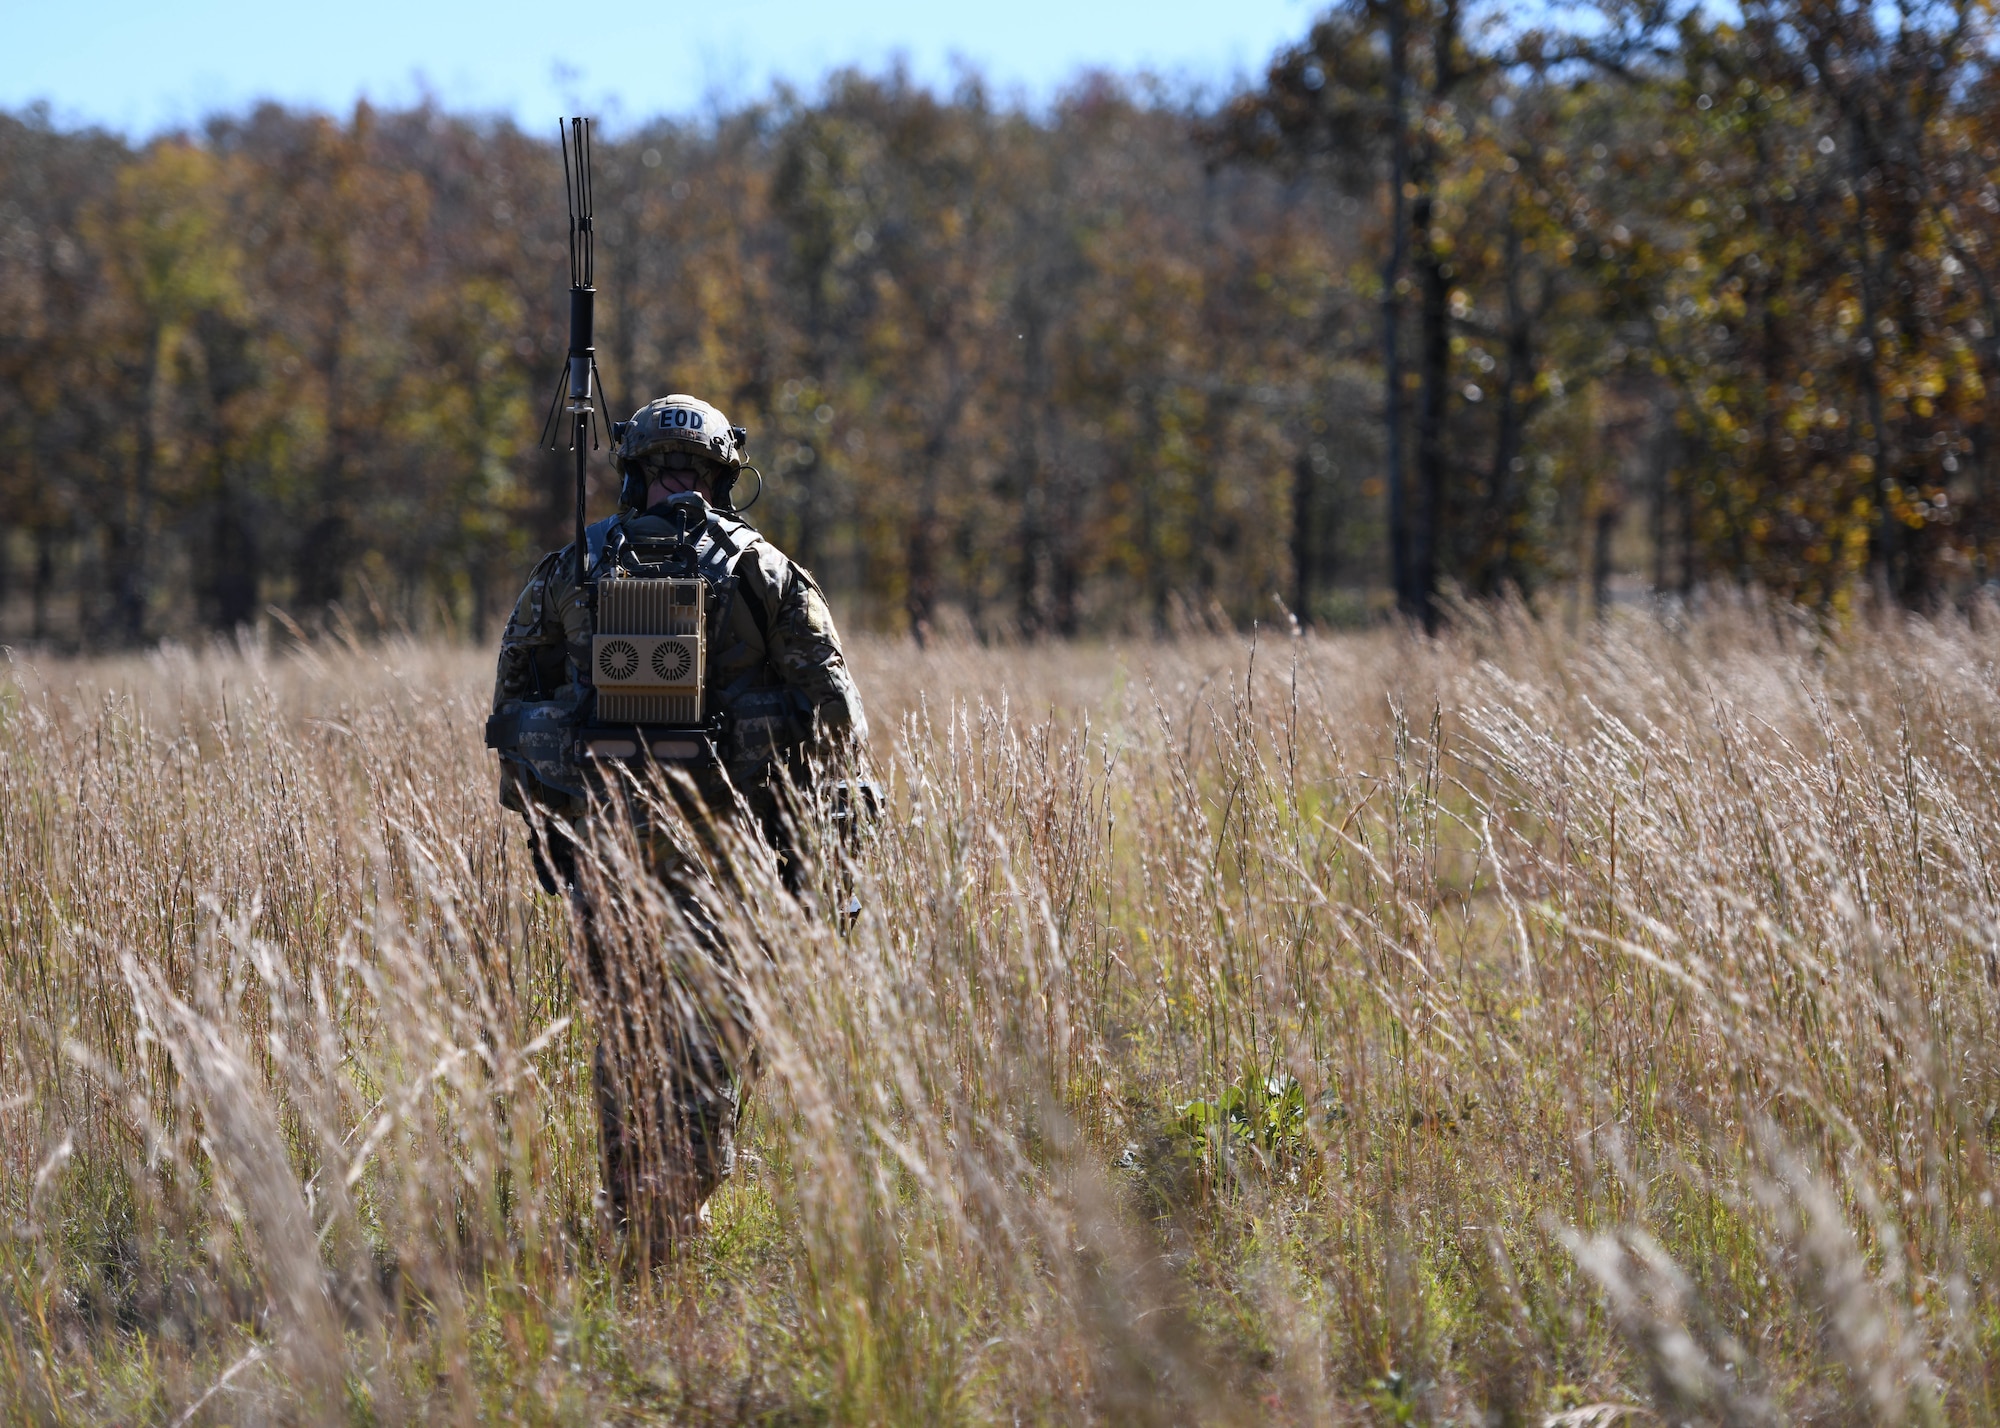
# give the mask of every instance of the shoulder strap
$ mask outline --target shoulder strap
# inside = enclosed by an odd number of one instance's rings
[[[589,573],[594,576],[601,565],[604,553],[611,531],[618,523],[618,516],[612,516],[591,524],[586,531],[586,547]]]
[[[547,582],[568,551],[551,551],[544,555],[531,572],[526,592],[532,596],[530,621],[525,626],[517,627],[514,622],[514,614],[510,614],[506,634],[509,638],[518,631],[525,635],[540,636],[544,627],[547,603]]]
[[[750,542],[742,537],[743,524],[712,513],[697,555],[702,575],[713,585],[718,585],[730,578]]]

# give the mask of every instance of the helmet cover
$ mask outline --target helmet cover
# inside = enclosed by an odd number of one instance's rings
[[[733,427],[715,406],[686,394],[674,394],[647,403],[622,425],[611,461],[622,475],[630,462],[649,452],[672,447],[710,460],[733,474],[744,465],[742,450],[746,434],[742,428]]]

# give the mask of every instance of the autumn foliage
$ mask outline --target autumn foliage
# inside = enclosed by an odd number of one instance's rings
[[[1453,0],[1353,0],[1330,11],[1248,91],[1207,101],[1146,81],[1087,78],[1042,110],[999,101],[975,79],[938,93],[894,71],[616,133],[598,146],[602,366],[620,406],[672,388],[706,393],[748,427],[767,491],[756,517],[872,626],[1046,635],[1204,619],[1350,621],[1388,603],[1435,623],[1438,594],[1757,582],[1812,606],[1843,609],[1864,584],[1912,604],[1960,599],[1987,579],[1996,537],[1988,389],[2000,352],[1992,31],[1977,5],[1748,4],[1737,16],[1612,3],[1543,29]],[[0,124],[0,635],[70,644],[144,640],[263,616],[488,629],[533,553],[562,538],[565,464],[535,444],[562,342],[563,224],[555,136],[429,110],[361,109],[342,119],[263,108],[139,145],[25,113]]]

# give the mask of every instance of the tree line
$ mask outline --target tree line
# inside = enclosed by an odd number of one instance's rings
[[[1565,30],[1532,31],[1458,0],[1344,0],[1246,90],[1209,104],[1148,81],[1089,76],[1040,111],[1000,102],[974,77],[943,93],[899,73],[849,74],[701,119],[639,125],[597,144],[600,363],[618,408],[673,389],[704,394],[747,427],[765,493],[752,514],[870,626],[1040,636],[1173,624],[1184,615],[1341,622],[1394,606],[1435,622],[1443,593],[1606,589],[1613,575],[1666,591],[1732,578],[1835,609],[1867,585],[1914,605],[1963,597],[1985,583],[1997,547],[1990,386],[2000,375],[2000,124],[1987,11],[1975,5],[1748,4],[1731,16],[1611,0]],[[40,109],[0,117],[0,639],[111,645],[256,622],[267,609],[490,632],[536,553],[566,539],[566,460],[537,446],[564,339],[565,223],[556,137],[427,108],[334,117],[267,106],[143,143],[55,125]],[[598,462],[593,513],[610,509],[611,473]]]

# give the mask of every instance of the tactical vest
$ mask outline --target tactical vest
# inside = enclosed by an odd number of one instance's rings
[[[486,742],[552,792],[580,800],[591,783],[590,766],[605,759],[726,764],[740,775],[792,757],[810,735],[811,707],[770,668],[767,617],[756,599],[742,596],[738,566],[758,538],[747,524],[711,511],[703,525],[687,537],[694,551],[693,574],[705,586],[701,718],[694,720],[620,721],[603,716],[593,666],[608,653],[637,662],[659,648],[644,636],[625,640],[631,651],[605,649],[611,638],[592,630],[588,644],[570,646],[571,688],[580,698],[523,702],[516,712],[489,720]],[[619,515],[595,522],[585,532],[591,607],[603,621],[606,587],[628,579],[662,579],[666,574],[666,556],[679,544],[660,518]],[[538,620],[554,612],[537,610]]]
[[[745,523],[711,512],[699,531],[689,533],[694,552],[694,571],[707,586],[705,716],[735,717],[739,700],[764,688],[785,688],[770,669],[770,631],[763,627],[766,616],[756,601],[742,596],[736,568],[758,537]],[[593,525],[587,533],[591,581],[600,589],[624,575],[644,576],[658,572],[673,540],[652,529],[664,524],[654,516],[612,516]]]

